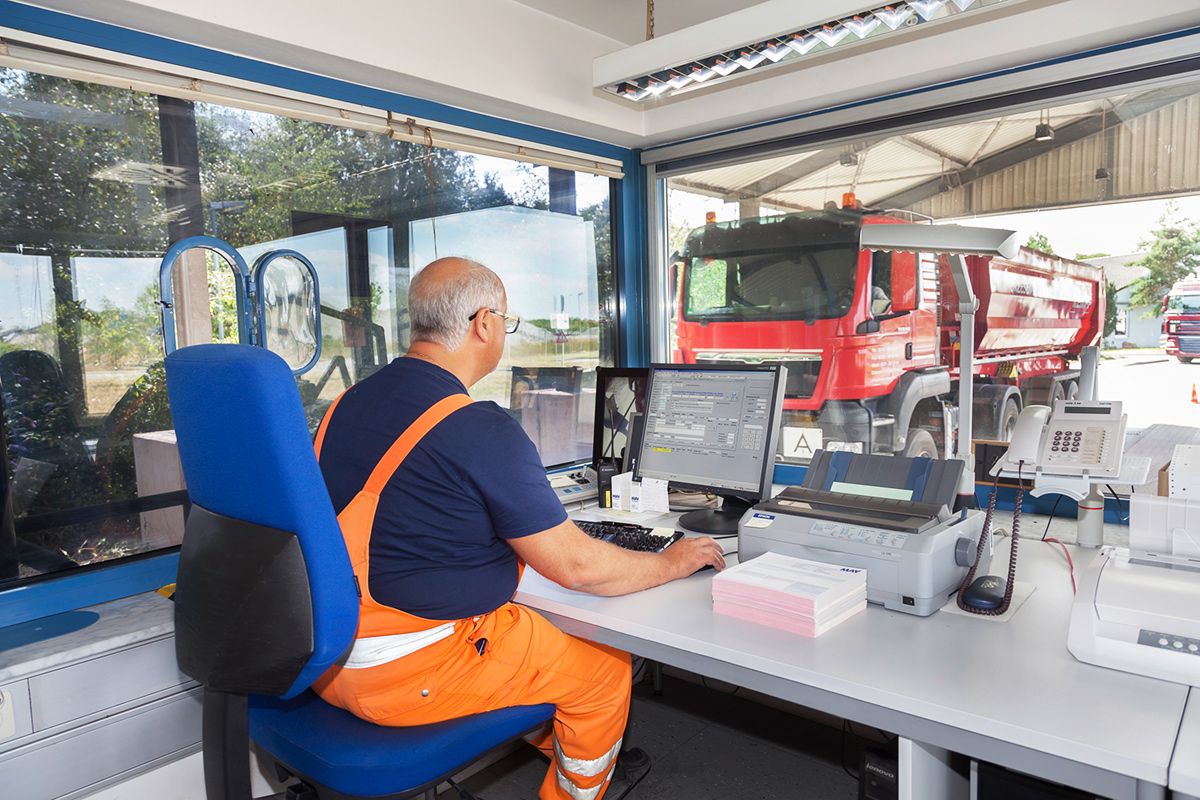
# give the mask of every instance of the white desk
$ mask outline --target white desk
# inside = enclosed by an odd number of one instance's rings
[[[539,611],[567,632],[821,711],[897,733],[919,748],[943,748],[1109,797],[1142,800],[1165,797],[1170,761],[1188,692],[1186,687],[1079,663],[1065,649],[1072,594],[1064,559],[1046,544],[1023,539],[1019,578],[1037,583],[1037,590],[1009,622],[1003,623],[940,612],[925,619],[873,607],[817,639],[806,639],[711,613],[711,571],[631,596],[603,598],[567,591],[528,569],[514,599]],[[1095,552],[1074,550],[1077,572]],[[1008,540],[997,547],[997,563],[1006,564]]]
[[[1170,767],[1170,787],[1176,800],[1186,800],[1200,798],[1200,689],[1192,688]]]

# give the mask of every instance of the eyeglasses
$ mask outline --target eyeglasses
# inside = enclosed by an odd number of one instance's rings
[[[485,308],[472,314],[468,317],[468,321],[472,321],[478,316],[481,311],[486,311],[501,317],[504,319],[506,333],[511,334],[515,333],[518,329],[521,322],[520,316],[516,315],[511,315],[505,312],[502,312],[492,308]]]

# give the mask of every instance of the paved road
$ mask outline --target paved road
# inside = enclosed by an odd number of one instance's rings
[[[1130,428],[1141,428],[1157,423],[1195,426],[1200,427],[1200,404],[1191,403],[1193,387],[1200,393],[1200,362],[1184,364],[1163,355],[1146,355],[1102,360],[1099,370],[1099,398],[1107,400],[1119,400],[1124,402]]]

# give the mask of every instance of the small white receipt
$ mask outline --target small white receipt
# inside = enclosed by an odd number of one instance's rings
[[[617,510],[626,511],[632,511],[633,477],[632,471],[614,476],[611,483],[612,501],[612,508]]]
[[[649,512],[655,511],[665,513],[669,512],[668,487],[668,481],[657,479],[645,478],[641,481],[640,500],[640,511]]]

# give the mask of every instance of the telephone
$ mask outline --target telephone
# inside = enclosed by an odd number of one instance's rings
[[[1010,474],[1020,469],[1056,475],[1077,475],[1098,478],[1116,478],[1120,474],[1127,416],[1123,414],[1121,401],[1085,401],[1060,399],[1055,401],[1053,410],[1046,406],[1032,405],[1025,408],[1018,419],[1012,435],[1009,448],[999,468]]]

